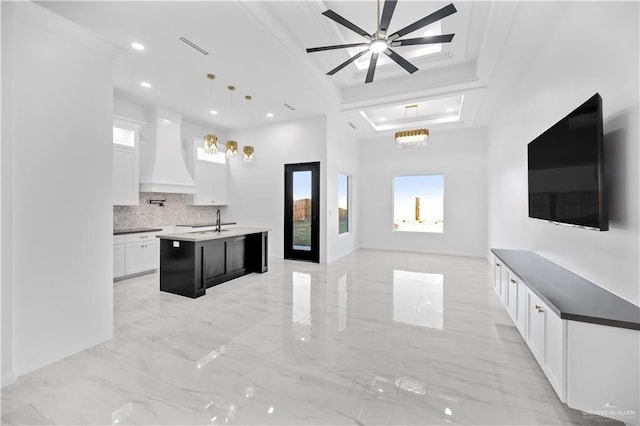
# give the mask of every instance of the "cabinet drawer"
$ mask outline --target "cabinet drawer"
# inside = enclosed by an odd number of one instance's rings
[[[113,243],[114,245],[123,244],[125,243],[125,236],[123,235],[114,235],[113,238]]]
[[[148,241],[152,241],[156,239],[156,235],[155,231],[150,233],[146,233],[130,234],[125,235],[125,242],[128,243],[141,242]]]

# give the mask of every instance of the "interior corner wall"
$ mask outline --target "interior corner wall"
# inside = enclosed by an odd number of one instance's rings
[[[225,220],[231,220],[246,226],[270,227],[269,240],[269,255],[279,257],[284,257],[284,164],[320,161],[320,263],[326,263],[327,253],[326,233],[324,229],[326,222],[326,195],[326,144],[327,134],[326,117],[322,116],[276,123],[232,131],[228,135],[239,143],[239,157],[229,161],[228,204]],[[255,147],[255,163],[244,163],[240,157],[243,144]]]
[[[509,39],[504,48],[489,86],[503,94],[492,102],[497,105],[489,126],[489,181],[490,194],[489,211],[489,247],[533,250],[579,275],[636,304],[640,304],[639,246],[638,227],[640,214],[639,143],[639,4],[635,2],[567,2],[559,9],[555,2],[527,2],[520,4]],[[590,97],[598,91],[603,99],[605,160],[605,187],[610,219],[609,231],[601,232],[553,224],[528,218],[527,144]],[[526,65],[522,65],[522,48],[515,40],[534,37],[539,48],[528,56]],[[527,25],[546,29],[542,37],[522,32]],[[506,81],[511,82],[508,87],[499,87]],[[530,22],[533,17],[539,17],[537,22]]]
[[[327,119],[327,170],[326,174],[327,200],[326,206],[327,216],[326,230],[327,236],[327,264],[356,250],[359,246],[359,203],[361,183],[360,178],[360,159],[359,142],[353,134],[354,132],[338,114],[328,114]],[[349,176],[349,198],[348,203],[349,231],[339,235],[338,222],[338,174],[344,174]]]
[[[12,232],[13,340],[13,371],[19,376],[112,338],[113,314],[112,250],[112,205],[111,184],[112,162],[113,66],[115,51],[82,28],[31,2],[13,2],[5,9],[7,2],[3,2],[3,18],[11,20],[11,32],[3,35],[3,73],[10,72],[12,97],[10,105],[11,124],[4,122],[6,105],[3,103],[3,125],[12,125],[11,140],[2,140],[3,149],[9,143],[12,151]],[[11,46],[9,60],[4,55],[4,46]],[[6,201],[3,187],[3,206]]]
[[[487,141],[485,128],[468,128],[464,129],[432,132],[427,146],[398,148],[391,137],[361,141],[361,200],[359,216],[361,247],[366,248],[483,257],[487,256]],[[425,174],[444,174],[444,233],[402,232],[393,231],[393,176],[418,175]]]
[[[13,361],[12,281],[11,220],[12,193],[11,186],[11,160],[12,154],[10,150],[11,144],[3,142],[0,147],[0,234],[1,238],[0,253],[0,299],[1,303],[0,310],[1,338],[0,347],[1,375],[0,386],[5,386],[14,382]],[[5,42],[10,39],[11,29],[11,21],[8,14],[4,12],[6,2],[1,2],[0,7],[0,65],[0,101],[0,137],[2,141],[7,141],[11,139],[12,119],[11,115],[10,102],[12,95],[10,67],[4,68],[6,64],[10,63],[11,55],[10,43]]]

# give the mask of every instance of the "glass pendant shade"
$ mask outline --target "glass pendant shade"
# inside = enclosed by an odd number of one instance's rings
[[[250,146],[244,146],[243,149],[243,159],[245,163],[253,163],[254,161],[255,154],[254,153],[254,147]]]
[[[426,145],[429,134],[428,129],[422,128],[418,128],[420,129],[403,130],[395,133],[395,139],[398,146],[413,145]]]
[[[218,137],[214,134],[209,134],[205,135],[204,140],[204,149],[207,154],[213,154],[217,153],[218,149]]]
[[[226,158],[230,159],[231,158],[235,158],[237,155],[238,150],[238,146],[237,142],[232,140],[228,140],[225,145],[226,151]]]

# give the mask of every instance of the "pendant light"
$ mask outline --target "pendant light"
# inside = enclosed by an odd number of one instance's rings
[[[254,152],[254,148],[253,146],[245,145],[243,148],[243,161],[246,163],[253,163],[255,159]],[[246,94],[245,98],[247,101],[247,116],[248,114],[247,120],[251,119],[250,118],[249,105],[249,101],[251,101],[253,96],[247,95]]]
[[[225,154],[227,159],[236,158],[238,150],[238,145],[237,141],[232,140],[228,140],[225,144],[225,149],[226,153]],[[227,87],[230,92],[231,104],[231,111],[233,107],[233,93],[236,87],[231,85]]]
[[[417,128],[415,129],[402,130],[395,133],[395,139],[398,146],[423,145],[427,145],[427,140],[429,136],[429,130],[425,128]],[[407,111],[410,109],[415,109],[416,117],[419,122],[418,104],[411,105],[405,106],[405,110],[404,121],[406,124],[407,116]],[[420,123],[417,124],[420,126]]]
[[[218,149],[218,137],[213,132],[213,113],[210,111],[213,111],[213,92],[212,85],[215,75],[210,73],[205,76],[210,80],[210,99],[211,101],[209,110],[210,114],[210,118],[209,133],[206,134],[204,138],[204,149],[207,154],[213,154],[217,153]]]

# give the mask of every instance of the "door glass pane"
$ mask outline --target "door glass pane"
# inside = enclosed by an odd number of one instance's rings
[[[311,221],[312,185],[311,183],[312,171],[301,171],[293,173],[293,250],[311,251]]]
[[[348,206],[349,196],[348,192],[349,182],[348,183],[349,177],[343,174],[338,174],[338,222],[339,234],[341,234],[349,232],[349,221]]]

